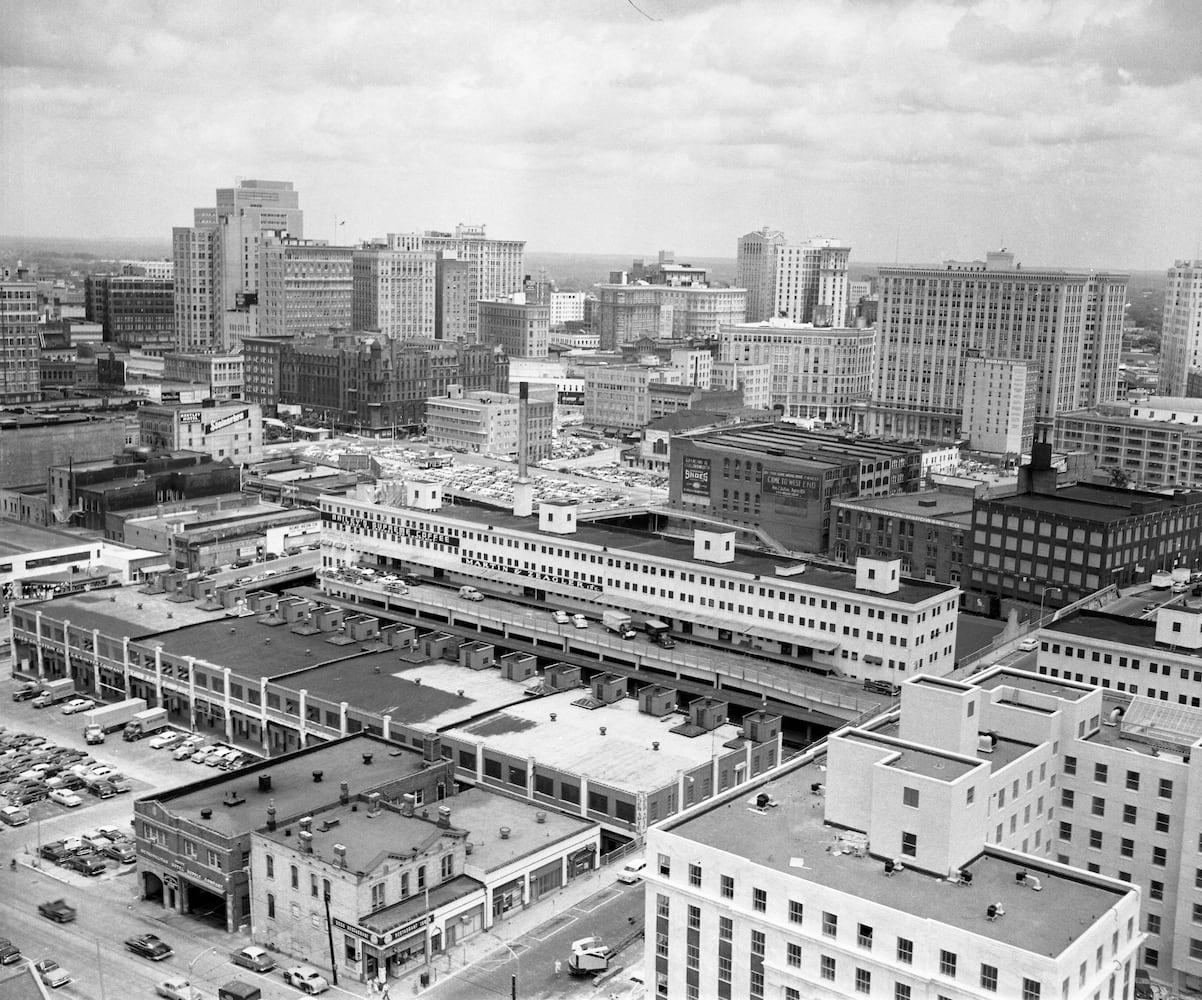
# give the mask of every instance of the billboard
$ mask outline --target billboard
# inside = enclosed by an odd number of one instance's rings
[[[761,474],[761,493],[791,498],[814,499],[821,495],[820,480],[815,476],[786,472],[766,471]]]
[[[710,480],[711,464],[710,459],[685,455],[683,461],[682,492],[687,495],[709,498],[710,493]]]
[[[557,394],[557,402],[561,405],[584,406],[584,391],[561,390]]]

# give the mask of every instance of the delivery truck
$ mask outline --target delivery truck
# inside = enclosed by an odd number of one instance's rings
[[[84,713],[84,737],[87,744],[103,743],[106,735],[121,729],[140,712],[146,711],[146,701],[141,698],[132,698],[115,703],[101,706]]]
[[[635,634],[632,624],[632,619],[629,613],[615,610],[604,610],[602,614],[602,624],[607,630],[615,633],[626,639],[634,638]]]
[[[68,699],[75,696],[74,680],[68,677],[43,683],[41,693],[31,702],[35,708],[42,708]]]
[[[568,970],[570,975],[577,976],[599,975],[608,971],[614,953],[597,935],[571,942],[571,952],[568,959]]]
[[[643,628],[650,641],[664,648],[674,648],[676,644],[670,633],[670,628],[668,624],[658,619],[646,619],[643,624]]]
[[[168,724],[168,714],[166,708],[160,707],[145,710],[134,715],[124,727],[123,739],[127,741],[135,741],[154,734],[166,728]]]

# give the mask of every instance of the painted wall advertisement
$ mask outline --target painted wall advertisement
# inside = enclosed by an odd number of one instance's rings
[[[761,492],[787,498],[800,499],[814,499],[820,496],[820,483],[817,477],[795,473],[766,471],[762,473]]]
[[[682,493],[688,496],[709,498],[710,494],[711,459],[685,455],[683,459],[683,466]]]

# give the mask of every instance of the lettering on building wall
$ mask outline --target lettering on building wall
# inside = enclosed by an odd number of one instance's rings
[[[200,423],[203,417],[203,413],[199,410],[193,411],[181,411],[178,416],[179,423],[183,424]]]
[[[820,482],[816,477],[796,473],[763,471],[761,481],[761,493],[787,497],[809,499],[817,498],[820,494]]]
[[[465,556],[462,560],[464,565],[487,569],[515,576],[598,592],[604,588],[599,584],[579,579],[574,579],[568,575],[549,571],[538,571],[521,567],[509,566],[498,560],[490,560]]]
[[[235,423],[240,422],[249,418],[249,411],[244,409],[227,415],[211,422],[205,428],[205,433],[212,433],[222,429]]]
[[[710,484],[711,464],[710,459],[693,456],[684,456],[682,470],[682,492],[689,495],[710,498]]]

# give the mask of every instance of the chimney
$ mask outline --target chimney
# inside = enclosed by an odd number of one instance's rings
[[[437,826],[444,829],[450,828],[451,824],[450,820],[451,812],[450,808],[446,806],[440,806],[438,809],[438,815]]]
[[[269,802],[267,809],[267,827],[269,831],[275,831],[277,826],[276,819],[276,810],[274,804],[274,800],[269,800]]]
[[[373,792],[368,795],[368,801],[369,805],[368,814],[370,816],[374,816],[378,814],[380,810],[380,801],[381,797],[379,792]]]
[[[412,817],[415,813],[415,806],[416,798],[414,794],[410,793],[405,793],[402,798],[401,811],[401,816]]]
[[[336,864],[340,867],[345,869],[347,867],[346,856],[347,849],[345,845],[335,843],[333,846],[333,850],[336,857]]]
[[[312,827],[312,816],[304,816],[299,819],[298,824],[301,831],[310,832]]]
[[[528,408],[529,384],[526,380],[519,383],[519,407],[518,476],[519,480],[526,480],[528,472],[529,431],[528,422]]]
[[[341,805],[346,805],[349,801],[349,787],[348,782],[344,781],[340,783],[339,801]]]
[[[309,854],[313,854],[313,833],[304,828],[299,834],[302,853]]]

